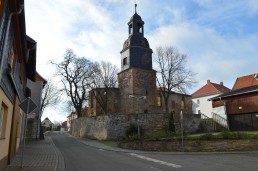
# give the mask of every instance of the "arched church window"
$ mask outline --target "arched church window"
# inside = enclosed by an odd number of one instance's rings
[[[175,101],[173,99],[171,102],[171,106],[174,111],[175,108]]]
[[[162,104],[162,94],[161,96],[160,92],[156,98],[156,106],[161,106]]]
[[[182,97],[181,104],[181,109],[184,109],[185,107],[185,97]]]

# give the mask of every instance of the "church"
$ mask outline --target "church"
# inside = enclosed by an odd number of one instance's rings
[[[110,114],[122,114],[145,113],[164,113],[165,109],[164,100],[161,91],[166,91],[156,87],[156,71],[152,67],[152,54],[153,52],[147,40],[144,36],[144,22],[139,14],[137,13],[135,4],[135,12],[128,23],[128,36],[123,45],[121,52],[121,70],[118,74],[118,88],[99,88],[91,90],[89,94],[89,116],[94,116]],[[182,109],[184,113],[192,113],[192,104],[190,95],[173,92],[169,92],[171,93],[169,100],[169,111],[180,112]]]

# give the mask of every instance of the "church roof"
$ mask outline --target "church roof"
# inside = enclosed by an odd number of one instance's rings
[[[133,21],[137,21],[143,23],[144,23],[142,20],[141,16],[136,13],[130,18],[130,19],[129,23]]]
[[[208,80],[206,85],[205,85],[201,88],[192,94],[193,99],[194,98],[206,96],[218,94],[225,93],[230,91],[230,89],[224,86],[222,82],[219,84],[213,83],[209,81],[211,80]]]

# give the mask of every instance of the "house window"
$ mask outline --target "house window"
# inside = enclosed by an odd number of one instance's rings
[[[0,139],[6,138],[5,137],[6,126],[7,118],[7,106],[3,103],[2,102],[0,113]]]
[[[202,111],[198,110],[198,114],[201,114],[201,112]]]
[[[11,53],[9,61],[12,71],[12,73],[14,73],[17,59],[17,55],[15,42],[13,40],[13,46],[11,50]]]
[[[198,98],[197,100],[197,104],[200,104],[200,100]]]
[[[123,65],[127,65],[128,63],[128,58],[126,56],[123,60]]]

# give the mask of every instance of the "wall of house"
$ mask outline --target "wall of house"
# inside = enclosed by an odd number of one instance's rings
[[[0,88],[0,109],[4,104],[5,108],[5,117],[3,120],[2,130],[4,133],[5,134],[1,137],[0,138],[0,170],[4,170],[2,169],[7,165],[8,161],[8,152],[9,148],[10,134],[12,122],[13,106],[12,102],[11,102],[3,91],[1,87]]]
[[[220,94],[217,94],[208,96],[193,98],[192,101],[193,105],[192,103],[192,109],[194,114],[198,114],[198,111],[203,114],[211,118],[212,118],[212,102],[207,100],[211,98],[212,98],[219,95]],[[199,103],[198,105],[198,101],[199,99]]]
[[[227,108],[227,114],[238,114],[245,113],[258,112],[258,95],[257,93],[253,93],[253,94],[239,96],[235,97],[230,97],[232,98],[225,99]]]
[[[33,102],[37,105],[37,108],[31,113],[35,113],[35,117],[31,122],[31,129],[29,134],[27,134],[31,136],[27,138],[37,139],[39,138],[40,128],[41,117],[40,114],[41,98],[43,83],[42,81],[36,81],[34,82],[28,79],[27,80],[27,85],[29,89],[30,87],[31,93],[31,98]]]
[[[220,116],[225,119],[227,118],[225,111],[225,107],[223,106],[218,107],[212,108],[212,112]]]
[[[23,113],[19,106],[20,102],[18,98],[18,97],[15,98],[14,109],[12,122],[12,126],[10,139],[9,156],[9,160],[11,160],[15,155],[19,147],[21,135],[23,131],[22,130]]]
[[[258,94],[256,93],[252,93],[254,94],[245,95],[234,97],[229,98],[225,100],[226,102],[228,119],[230,130],[235,131],[258,131]]]
[[[168,131],[169,125],[169,119],[168,114],[152,113],[142,113],[138,114],[118,114],[101,116],[89,117],[82,117],[72,121],[70,132],[73,136],[82,137],[86,137],[100,140],[113,139],[120,139],[125,137],[125,133],[131,123],[137,124],[137,120],[139,120],[139,124],[141,129],[143,130],[144,134],[149,134],[160,131]],[[196,131],[198,128],[200,123],[198,119],[192,116],[195,115],[184,115],[184,131],[189,132]],[[177,133],[181,132],[180,123],[180,118],[179,114],[175,114],[174,118],[176,130]]]

